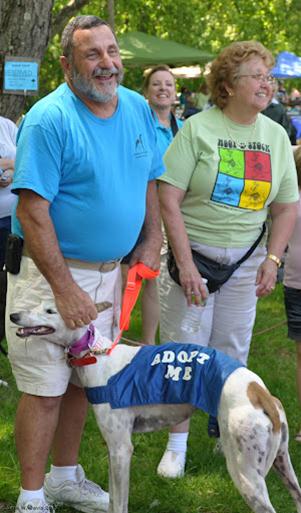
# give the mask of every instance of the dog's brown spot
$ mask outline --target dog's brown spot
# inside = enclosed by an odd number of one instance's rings
[[[256,382],[252,382],[248,385],[247,394],[249,399],[255,408],[259,408],[263,409],[264,413],[269,417],[273,425],[273,432],[278,432],[281,428],[281,424],[278,410],[276,404],[279,405],[280,401],[275,399],[269,392]]]

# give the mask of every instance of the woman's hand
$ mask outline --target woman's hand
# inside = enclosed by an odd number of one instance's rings
[[[190,306],[191,304],[200,305],[207,299],[208,295],[208,291],[206,286],[202,278],[193,261],[180,267],[179,268],[179,277],[182,288],[187,300],[187,304]]]
[[[274,290],[276,284],[277,278],[277,273],[278,267],[276,263],[272,260],[267,257],[265,259],[259,267],[257,272],[256,283],[257,288],[256,289],[256,296],[259,297],[267,296],[269,294]]]

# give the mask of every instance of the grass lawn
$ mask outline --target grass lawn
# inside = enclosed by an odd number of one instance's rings
[[[224,458],[220,455],[213,452],[215,441],[207,437],[207,416],[199,411],[192,417],[187,460],[187,470],[184,478],[179,480],[167,480],[156,476],[156,468],[165,447],[167,431],[145,434],[137,434],[133,436],[135,449],[132,461],[129,512],[134,513],[246,513],[250,511],[234,487],[226,469]],[[285,325],[278,325],[285,320],[282,286],[278,285],[272,295],[259,301],[257,317],[249,361],[249,367],[261,376],[274,395],[278,396],[285,407],[291,434],[290,453],[297,475],[301,477],[301,444],[294,442],[294,436],[301,423],[300,413],[295,388],[295,344],[287,338]],[[13,437],[14,417],[19,394],[16,389],[7,359],[0,355],[0,377],[9,383],[8,389],[0,386],[0,513],[13,513],[19,487],[19,472]],[[92,411],[90,411],[81,447],[80,461],[85,469],[88,477],[107,488],[108,484],[108,459],[105,445],[96,426]],[[277,513],[293,513],[295,509],[291,498],[276,475],[272,471],[267,480],[270,496]],[[131,329],[124,335],[138,340],[140,336],[140,317],[139,308],[135,309],[132,319]],[[62,507],[57,509],[58,513],[76,513],[72,508]]]

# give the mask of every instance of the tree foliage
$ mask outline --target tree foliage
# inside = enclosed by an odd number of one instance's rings
[[[40,96],[45,95],[59,84],[63,79],[59,64],[60,47],[59,40],[63,27],[71,17],[77,14],[95,14],[107,20],[114,21],[116,34],[137,30],[215,53],[234,40],[259,40],[271,50],[275,56],[281,51],[286,50],[301,55],[301,39],[299,35],[299,17],[301,0],[226,0],[191,0],[187,3],[180,0],[63,0],[46,0],[42,2],[35,0],[0,0],[0,47],[5,53],[12,52],[16,55],[20,55],[20,48],[27,52],[22,55],[42,56],[47,44],[48,34],[52,36],[42,63],[40,78]],[[142,77],[142,70],[128,70],[125,77],[125,84],[139,89]],[[29,5],[34,13],[27,28],[23,22],[25,13]],[[5,115],[11,115],[11,108],[4,107],[8,104],[0,97],[0,112]],[[50,26],[50,14],[46,11],[52,5],[52,21]],[[15,19],[20,20],[16,31]],[[21,45],[21,41],[28,41],[28,43]],[[31,101],[37,101],[35,96]],[[35,31],[36,24],[39,30]]]

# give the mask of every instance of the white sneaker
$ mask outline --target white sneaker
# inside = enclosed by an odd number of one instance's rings
[[[15,513],[55,513],[55,510],[53,505],[48,504],[43,500],[39,499],[35,499],[27,501],[21,501],[20,496],[19,498],[16,505]]]
[[[174,452],[169,450],[165,450],[162,458],[157,468],[157,474],[163,477],[172,478],[179,478],[184,476],[185,466],[186,454],[182,452]]]
[[[77,467],[77,482],[67,480],[62,482],[58,485],[55,483],[50,473],[45,475],[44,486],[44,491],[46,499],[50,503],[63,504],[72,506],[73,508],[85,513],[94,513],[107,512],[109,507],[109,494],[102,490],[100,486],[86,479],[84,471],[80,464]]]

